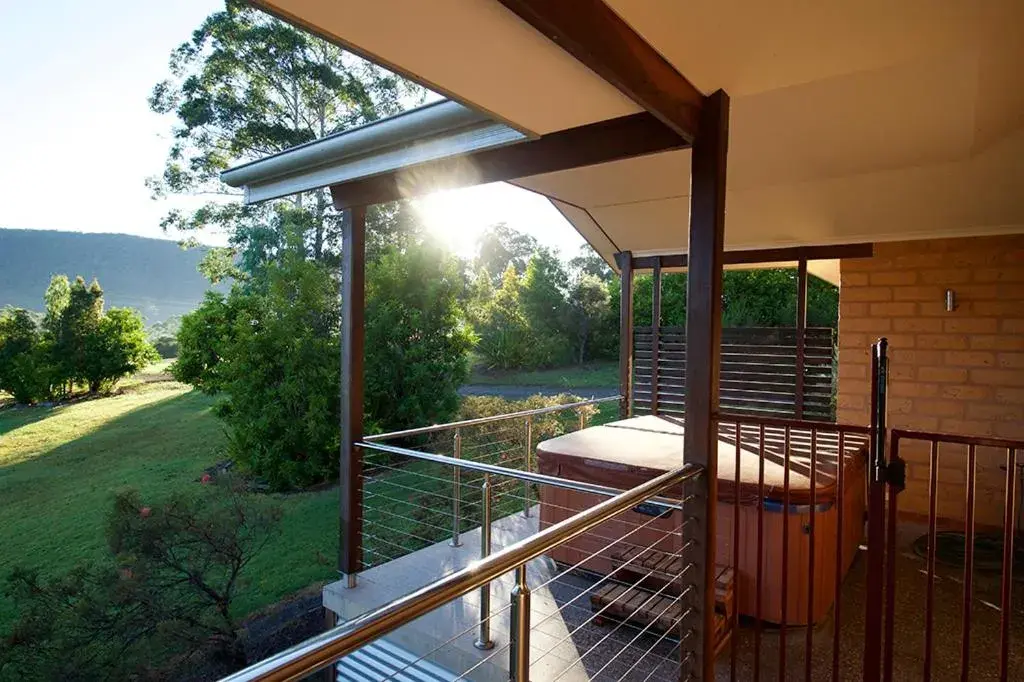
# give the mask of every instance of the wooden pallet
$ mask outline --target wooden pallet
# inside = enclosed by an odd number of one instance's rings
[[[651,549],[630,548],[612,555],[613,581],[608,581],[591,595],[592,608],[602,614],[595,620],[612,619],[627,620],[636,624],[663,632],[667,632],[680,617],[682,605],[672,601],[681,591],[675,580],[683,568],[682,557]],[[731,567],[716,565],[716,600],[715,629],[716,653],[722,649],[729,640],[735,611],[735,573]]]
[[[637,585],[648,590],[671,596],[679,595],[679,587],[675,582],[683,567],[682,558],[658,550],[638,548],[630,548],[611,555],[613,570],[613,577],[617,582]],[[716,610],[724,615],[731,623],[735,607],[735,573],[731,567],[716,564]]]
[[[672,597],[666,597],[656,592],[637,587],[620,585],[615,583],[606,583],[590,595],[592,608],[601,614],[594,617],[594,623],[600,626],[607,620],[626,621],[647,628],[651,632],[667,632],[677,627],[682,614],[683,604]],[[728,643],[731,634],[731,624],[724,614],[716,611],[714,618],[715,655]]]

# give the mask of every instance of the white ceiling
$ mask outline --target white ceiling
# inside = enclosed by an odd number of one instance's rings
[[[724,88],[732,98],[726,232],[727,249],[740,249],[1024,231],[1024,42],[1018,38],[1024,17],[1022,0],[819,0],[605,0],[702,91]],[[539,134],[635,112],[638,107],[493,0],[332,0],[260,0],[274,9],[467,103],[478,106],[524,130]],[[642,252],[686,252],[690,152],[678,151],[523,179],[515,183],[545,194],[607,259],[617,248]]]

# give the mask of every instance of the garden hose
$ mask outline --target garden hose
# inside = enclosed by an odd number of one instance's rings
[[[1004,546],[1002,535],[983,533],[975,535],[973,553],[973,565],[975,570],[986,572],[998,572],[1002,570]],[[966,534],[958,531],[943,531],[936,533],[935,559],[938,564],[949,567],[962,568],[965,562]],[[1018,580],[1024,580],[1024,541],[1015,541],[1013,562],[1014,568],[1014,577]],[[928,535],[924,534],[914,541],[912,547],[917,556],[928,559]]]

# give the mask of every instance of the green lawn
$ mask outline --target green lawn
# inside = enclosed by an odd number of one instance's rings
[[[476,365],[467,383],[473,384],[552,387],[569,389],[600,388],[618,386],[618,366],[616,362],[595,362],[588,364],[541,370],[500,372],[484,370]]]
[[[46,572],[64,572],[83,560],[99,560],[105,555],[104,522],[115,492],[135,487],[145,499],[157,501],[173,492],[196,486],[205,469],[226,458],[225,435],[211,408],[215,400],[176,382],[166,373],[167,360],[122,383],[114,396],[72,402],[59,407],[0,408],[0,633],[7,631],[16,616],[15,605],[3,596],[2,580],[15,565],[34,567]],[[273,496],[285,510],[280,534],[249,567],[237,606],[240,615],[256,611],[316,582],[335,579],[337,555],[337,490]],[[366,562],[374,565],[448,537],[451,520],[451,471],[440,464],[403,462],[399,470],[386,466],[368,471],[366,515]],[[517,374],[519,385],[551,384],[558,376],[577,387],[608,385],[614,364]],[[483,434],[477,444],[467,432],[464,456],[502,463],[503,436]],[[479,476],[463,475],[463,526],[466,531],[479,523]],[[495,518],[521,508],[520,485],[510,481],[496,482]],[[602,404],[592,423],[610,420],[617,407]],[[566,414],[564,428],[575,428],[575,414]],[[511,449],[517,457],[522,448],[518,444]]]
[[[196,485],[205,468],[224,458],[225,439],[221,426],[210,410],[213,399],[174,381],[164,373],[166,361],[123,383],[115,396],[76,402],[58,407],[0,409],[0,578],[20,564],[51,572],[65,571],[81,560],[101,559],[105,551],[104,521],[115,491],[134,487],[147,499],[158,500],[173,491]],[[244,614],[275,602],[309,584],[335,577],[337,545],[337,492],[330,491],[276,496],[285,511],[280,536],[249,566],[247,587],[238,604],[239,612]],[[8,629],[16,613],[12,602],[0,596],[0,633]]]

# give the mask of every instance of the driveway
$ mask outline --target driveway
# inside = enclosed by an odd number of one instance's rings
[[[463,396],[498,396],[510,400],[520,400],[534,395],[553,396],[564,393],[568,393],[586,398],[600,398],[618,395],[617,387],[583,388],[570,389],[554,386],[489,385],[468,384],[462,386],[459,390],[459,394]]]

